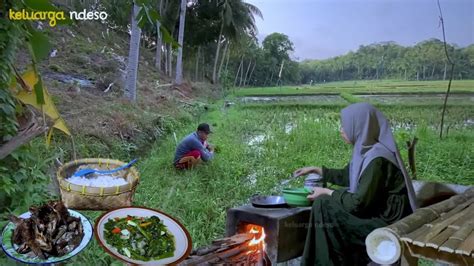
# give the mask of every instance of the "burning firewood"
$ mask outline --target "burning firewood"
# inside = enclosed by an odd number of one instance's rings
[[[270,265],[270,263],[266,256],[264,249],[264,241],[265,235],[262,228],[262,232],[258,231],[251,231],[247,233],[238,234],[233,236],[213,241],[211,246],[199,248],[193,251],[188,259],[181,263],[180,265],[257,265],[261,266],[266,265]]]
[[[84,235],[82,224],[80,218],[70,216],[68,210],[61,201],[52,201],[39,207],[33,206],[29,209],[31,214],[30,218],[24,219],[11,215],[10,220],[16,226],[12,236],[12,242],[18,246],[17,252],[24,254],[27,253],[32,256],[37,256],[42,259],[46,259],[51,256],[62,256],[70,252],[79,245]]]

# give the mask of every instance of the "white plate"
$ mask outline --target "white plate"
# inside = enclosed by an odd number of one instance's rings
[[[83,228],[84,235],[81,242],[75,249],[68,253],[60,257],[54,257],[52,256],[45,260],[41,259],[37,257],[31,257],[25,254],[21,254],[16,251],[17,247],[12,241],[12,236],[15,226],[11,221],[5,227],[2,233],[2,248],[7,255],[12,258],[23,263],[32,264],[42,264],[46,265],[48,264],[57,263],[71,258],[76,255],[84,249],[88,244],[92,238],[92,226],[89,220],[82,214],[74,210],[68,209],[69,215],[75,217],[80,218]],[[26,212],[18,217],[25,219],[31,216],[31,212]]]
[[[99,243],[105,250],[107,252],[117,258],[128,263],[150,265],[154,265],[175,264],[183,260],[188,257],[192,246],[191,238],[187,230],[176,220],[170,216],[160,211],[143,207],[125,207],[123,208],[119,208],[108,212],[99,217],[95,225],[95,234]],[[131,259],[119,253],[116,248],[108,244],[105,239],[104,232],[104,226],[109,220],[117,217],[122,218],[126,217],[127,215],[141,217],[146,217],[157,216],[163,223],[174,237],[175,241],[175,248],[174,255],[171,257],[158,260],[144,261]]]

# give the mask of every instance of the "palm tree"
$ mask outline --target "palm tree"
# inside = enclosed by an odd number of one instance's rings
[[[162,38],[160,29],[161,25],[161,23],[158,19],[156,23],[157,29],[157,35],[156,52],[155,65],[158,71],[161,71],[161,65],[162,45]],[[159,0],[159,5],[158,10],[161,17],[163,13],[163,11],[162,13],[163,5],[163,0]]]
[[[128,100],[132,101],[136,101],[136,85],[139,56],[141,30],[138,26],[137,16],[140,9],[136,3],[134,3],[133,10],[131,28],[130,45],[129,52],[127,69],[126,73],[125,90],[125,96]]]
[[[185,22],[186,8],[187,0],[181,0],[180,15],[179,29],[178,36],[178,45],[179,43],[178,52],[176,66],[176,77],[175,82],[177,85],[181,85],[183,77],[182,72],[182,60],[183,48],[184,30]]]
[[[221,10],[220,14],[221,24],[217,44],[216,54],[215,54],[212,78],[213,82],[216,83],[218,78],[217,75],[217,69],[219,56],[221,47],[226,38],[228,39],[237,38],[239,34],[246,33],[255,36],[257,31],[254,14],[262,18],[263,18],[261,11],[254,5],[244,2],[241,0],[224,0],[218,4]]]

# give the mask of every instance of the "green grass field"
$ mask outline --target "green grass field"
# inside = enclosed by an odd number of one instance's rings
[[[339,93],[343,92],[356,93],[436,93],[442,93],[446,92],[448,81],[407,81],[384,80],[380,81],[350,81],[323,83],[313,84],[313,86],[306,85],[296,86],[245,88],[238,90],[234,93],[238,96],[271,95],[311,94],[330,93]],[[451,88],[452,93],[470,93],[474,92],[474,80],[453,80]]]
[[[350,160],[351,147],[341,140],[339,134],[339,112],[344,106],[356,100],[352,94],[343,95],[345,100],[337,103],[303,104],[296,102],[254,103],[245,104],[233,98],[237,103],[229,108],[223,108],[223,101],[210,106],[208,111],[185,124],[173,126],[172,130],[176,134],[178,141],[187,134],[193,131],[199,122],[207,122],[211,124],[215,133],[211,135],[210,142],[218,147],[219,151],[213,161],[201,165],[190,171],[176,171],[172,165],[176,142],[172,134],[152,145],[150,154],[142,158],[137,166],[141,174],[141,182],[136,193],[134,204],[159,209],[175,217],[183,223],[189,231],[193,240],[193,247],[198,247],[208,244],[214,239],[224,236],[226,212],[228,208],[248,203],[250,197],[258,193],[264,195],[281,193],[280,180],[287,179],[296,168],[311,165],[315,166],[342,167]],[[423,105],[403,105],[378,103],[379,107],[392,122],[395,136],[406,162],[407,153],[404,142],[416,135],[419,139],[416,156],[419,179],[468,185],[474,184],[474,172],[473,166],[474,142],[474,110],[472,106],[451,104],[448,109],[446,119],[447,136],[442,141],[437,137],[441,110],[440,104],[432,104],[428,101]],[[69,262],[74,265],[122,265],[102,250],[94,239],[82,253]],[[100,212],[84,212],[94,222]],[[292,186],[302,186],[303,178],[295,181]]]
[[[202,246],[224,235],[226,210],[231,207],[247,203],[250,197],[255,194],[279,194],[281,188],[278,184],[289,176],[296,168],[309,165],[323,165],[331,167],[343,167],[350,158],[351,147],[342,142],[338,134],[340,106],[312,107],[284,107],[265,105],[256,106],[239,105],[226,109],[215,109],[204,115],[193,124],[186,125],[175,132],[179,139],[194,130],[195,124],[203,120],[213,124],[214,133],[209,141],[220,148],[214,160],[191,171],[176,171],[171,164],[176,144],[174,137],[170,136],[154,146],[149,157],[143,158],[138,166],[141,173],[142,180],[136,193],[135,204],[162,210],[179,219],[188,229],[193,239],[193,247]],[[474,117],[474,110],[461,107],[451,107],[447,119],[452,126],[446,139],[439,141],[435,128],[439,122],[439,107],[429,107],[408,109],[394,106],[380,107],[393,123],[397,141],[400,145],[402,154],[406,157],[404,141],[416,135],[420,139],[417,148],[417,158],[418,174],[420,179],[469,185],[474,183],[474,172],[472,168],[474,149],[473,145],[474,134],[472,129],[464,125],[466,117]],[[111,258],[103,253],[95,242],[73,261],[79,264],[95,261],[100,264],[112,262]],[[294,183],[294,186],[302,186],[302,179]],[[87,212],[93,219],[98,213]]]

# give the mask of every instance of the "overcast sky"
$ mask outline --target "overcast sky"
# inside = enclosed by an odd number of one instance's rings
[[[265,36],[274,32],[279,32],[288,35],[295,47],[294,58],[299,60],[308,59],[323,59],[347,53],[351,50],[356,50],[359,46],[378,42],[393,41],[403,45],[413,45],[420,41],[432,38],[442,39],[442,32],[439,26],[439,12],[437,7],[436,0],[247,0],[245,1],[255,5],[262,11],[264,19],[257,18],[257,24],[259,32],[258,38],[261,42]],[[443,12],[448,43],[454,43],[462,47],[474,43],[474,0],[441,0],[441,5]]]

